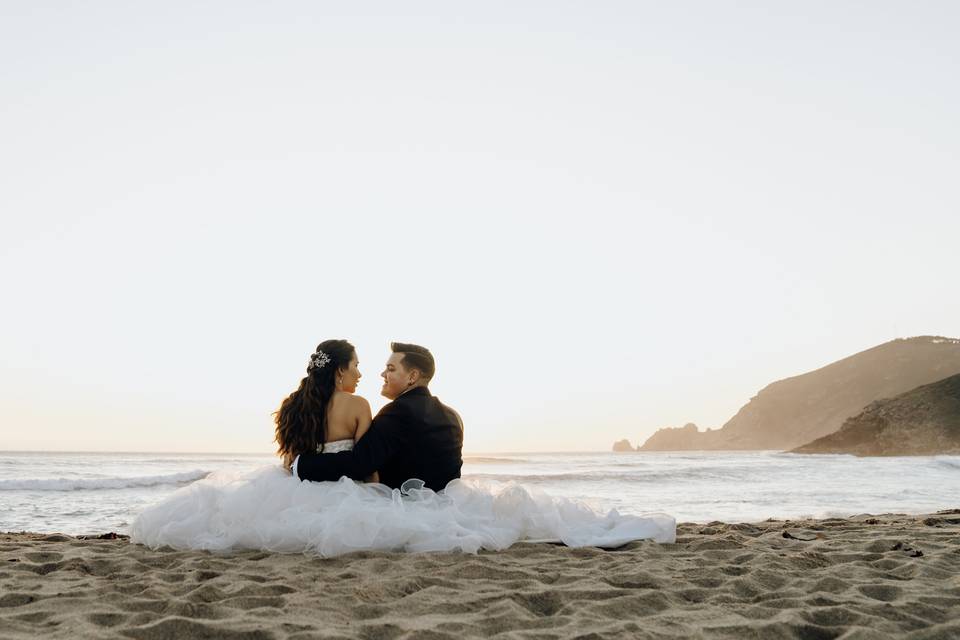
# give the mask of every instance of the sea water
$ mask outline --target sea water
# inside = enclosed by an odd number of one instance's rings
[[[554,495],[582,500],[602,512],[615,508],[622,513],[666,512],[683,521],[752,522],[769,518],[840,517],[866,513],[927,513],[960,506],[960,456],[860,458],[843,455],[804,455],[768,452],[552,453],[466,455],[462,476],[494,483],[515,482]],[[48,453],[0,452],[0,531],[62,532],[70,534],[125,533],[139,510],[212,473],[251,471],[263,465],[279,464],[272,455],[118,453]]]

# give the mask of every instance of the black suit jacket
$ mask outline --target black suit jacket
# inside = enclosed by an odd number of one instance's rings
[[[334,481],[344,476],[357,480],[363,480],[375,471],[379,472],[380,483],[397,489],[406,480],[416,478],[424,481],[425,486],[436,491],[442,490],[450,480],[461,477],[463,425],[458,413],[444,405],[424,387],[416,387],[384,406],[373,420],[369,429],[355,445],[354,450],[330,454],[302,454],[296,467],[300,480]]]

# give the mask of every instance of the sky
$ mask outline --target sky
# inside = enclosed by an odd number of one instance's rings
[[[719,427],[766,384],[808,371],[897,337],[960,334],[958,274],[960,122],[960,6],[952,2],[108,2],[82,3],[0,1],[0,450],[269,452],[274,449],[272,413],[298,385],[314,347],[325,338],[347,338],[356,345],[363,377],[357,392],[382,407],[378,380],[392,340],[424,344],[438,360],[432,391],[464,416],[466,452],[607,450],[620,437],[638,443],[664,426]]]

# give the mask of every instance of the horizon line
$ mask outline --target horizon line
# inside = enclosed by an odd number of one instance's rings
[[[128,454],[151,455],[223,455],[246,456],[279,456],[274,453],[215,451],[147,451],[125,450],[53,450],[31,449],[0,449],[0,455],[12,453],[61,454]],[[462,456],[503,455],[519,455],[535,453],[542,454],[601,453],[620,453],[607,449],[605,450],[572,450],[554,451],[532,450],[492,451],[464,451]]]

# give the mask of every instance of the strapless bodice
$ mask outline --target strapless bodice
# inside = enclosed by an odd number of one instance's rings
[[[342,439],[325,443],[322,448],[322,453],[336,453],[344,451],[349,451],[353,449],[354,443],[353,439]],[[321,454],[321,447],[317,446],[317,452]]]

